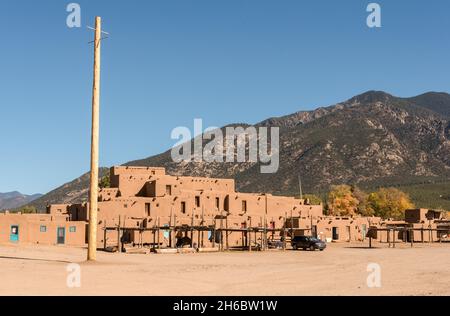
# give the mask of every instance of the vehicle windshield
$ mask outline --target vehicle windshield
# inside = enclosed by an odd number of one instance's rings
[[[310,238],[311,241],[318,242],[322,242],[322,241],[316,238]]]

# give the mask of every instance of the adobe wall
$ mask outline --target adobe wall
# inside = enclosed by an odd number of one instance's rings
[[[241,193],[235,191],[235,181],[231,179],[222,179],[174,176],[166,175],[164,168],[130,167],[111,167],[111,188],[102,189],[99,193],[98,216],[98,242],[100,248],[105,240],[103,227],[115,227],[120,223],[121,227],[134,228],[160,226],[208,226],[225,227],[238,229],[246,227],[255,226],[280,229],[291,226],[291,218],[294,222],[295,234],[306,235],[315,235],[324,240],[339,242],[362,241],[366,239],[366,234],[371,226],[382,227],[381,219],[373,217],[332,217],[323,215],[323,205],[306,205],[304,200],[288,197],[254,193]],[[64,209],[72,220],[87,222],[89,205],[85,203],[76,205],[52,205],[49,209],[50,214],[64,214]],[[125,237],[131,242],[152,243],[158,239],[161,245],[168,245],[171,239],[174,244],[175,236],[168,236],[168,232],[160,231],[159,237],[150,232],[135,232]],[[251,237],[242,232],[228,233],[228,246],[241,246]],[[410,223],[421,223],[429,210],[411,210],[406,212],[406,220]],[[194,233],[194,242],[209,246],[213,244],[210,239],[211,232]],[[106,236],[107,243],[117,243],[118,231],[107,231]],[[269,238],[280,239],[280,233],[269,233]],[[379,240],[387,237],[380,231]],[[219,219],[220,216],[227,216],[228,220]],[[252,236],[253,240],[260,237]]]
[[[34,244],[53,245],[57,245],[57,231],[60,227],[65,228],[65,236],[64,245],[71,246],[84,246],[85,242],[86,222],[72,222],[68,221],[66,216],[39,214],[0,214],[0,243]],[[19,232],[17,242],[11,240],[11,226],[18,226]]]

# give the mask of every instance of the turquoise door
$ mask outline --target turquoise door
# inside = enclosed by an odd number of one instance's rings
[[[61,227],[58,227],[57,232],[57,244],[65,244],[65,228]]]
[[[163,230],[163,236],[165,239],[169,239],[170,235],[170,230]],[[169,225],[165,224],[164,227],[169,227]]]
[[[18,242],[19,240],[19,226],[17,225],[13,225],[11,226],[10,237],[10,241],[13,242]]]

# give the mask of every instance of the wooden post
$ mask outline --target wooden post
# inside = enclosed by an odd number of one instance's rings
[[[197,248],[201,248],[201,236],[202,228],[201,225],[197,231]]]
[[[421,242],[424,243],[424,234],[423,227],[421,227]]]
[[[173,209],[171,208],[169,223],[169,248],[172,248],[172,215]]]
[[[294,239],[293,233],[294,235],[293,230],[294,223],[293,220],[293,211],[291,208],[291,236],[290,236],[292,241],[293,237]]]
[[[117,238],[117,244],[119,254],[121,251],[122,253],[121,242],[121,217],[119,214],[119,220],[117,228],[117,233],[118,231]]]
[[[195,212],[193,211],[191,220],[190,235],[191,242],[190,247],[193,248],[193,236],[194,238],[193,234],[194,220]]]
[[[204,207],[202,204],[202,208],[201,223],[201,246],[199,243],[199,247],[203,248],[204,246],[204,232],[203,227],[205,226],[204,219]]]
[[[412,249],[414,245],[414,231],[413,227],[410,231],[409,235],[410,239],[411,247]]]
[[[396,243],[395,245],[396,242],[396,238],[395,233],[396,231],[394,227],[393,232],[393,248],[397,247],[396,246]]]
[[[223,218],[221,215],[220,224],[220,251],[223,251],[224,250],[223,239]]]
[[[372,248],[372,237],[369,237],[369,248]]]
[[[157,221],[157,247],[159,250],[160,244],[160,219],[158,216]]]
[[[286,250],[287,243],[286,242],[287,235],[286,233],[287,229],[286,231],[287,221],[287,212],[285,212],[284,222],[283,239],[283,250]]]
[[[267,229],[266,220],[268,212],[268,197],[266,193],[265,195],[265,205],[264,222],[263,224],[264,228],[264,235],[262,239],[262,250],[266,250],[268,246],[267,245]]]
[[[156,222],[154,222],[153,229],[153,250],[157,249],[156,248],[156,232],[157,230],[156,226]]]
[[[212,247],[215,248],[216,231],[216,220],[215,217],[213,222],[214,224],[212,232]]]
[[[173,223],[173,230],[172,229],[171,232],[173,231],[173,236],[172,241],[173,247],[176,248],[176,244],[177,242],[176,237],[178,232],[177,229],[177,223],[176,216],[174,213],[173,218],[174,222]],[[172,233],[171,234],[172,236]],[[186,234],[187,236],[187,233]]]
[[[264,244],[263,242],[264,246],[263,249],[266,250],[268,249],[268,245],[267,232],[267,222],[266,213],[264,216]]]
[[[228,233],[229,235],[228,228],[228,215],[227,215],[225,221],[226,221],[225,224],[226,233],[225,231],[226,241],[226,249],[228,252],[229,248],[229,238]]]
[[[251,236],[251,231],[252,223],[251,218],[250,216],[249,223],[249,227],[247,229],[247,237],[248,241],[249,249],[248,249],[250,253],[252,251]]]
[[[92,119],[91,142],[91,159],[90,182],[89,205],[89,221],[88,244],[88,250],[87,261],[96,261],[97,239],[97,226],[98,222],[97,218],[98,206],[98,185],[99,149],[99,118],[100,96],[100,84],[101,44],[101,18],[96,16],[95,27],[94,52],[94,70],[92,104]]]
[[[107,244],[106,240],[107,234],[107,229],[106,231],[107,225],[106,226],[106,221],[105,219],[104,230],[104,235],[103,240],[104,246],[104,250],[106,250]]]

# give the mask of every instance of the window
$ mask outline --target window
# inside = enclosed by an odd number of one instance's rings
[[[148,218],[151,214],[151,207],[150,203],[145,203],[145,209],[146,215]]]
[[[200,196],[196,196],[195,199],[195,204],[197,208],[200,207]]]
[[[220,207],[220,200],[218,197],[215,199],[216,203],[216,209],[219,209]]]
[[[47,232],[47,227],[45,225],[41,225],[40,228],[40,232],[43,233]]]
[[[76,231],[76,226],[70,226],[69,229],[70,234],[71,233],[75,233]]]
[[[181,202],[181,211],[184,215],[186,212],[186,202]]]
[[[172,189],[171,185],[166,185],[166,195],[172,195]]]
[[[247,201],[242,201],[242,212],[245,213],[247,212]]]
[[[229,195],[227,195],[224,200],[224,210],[227,212],[229,212]]]

